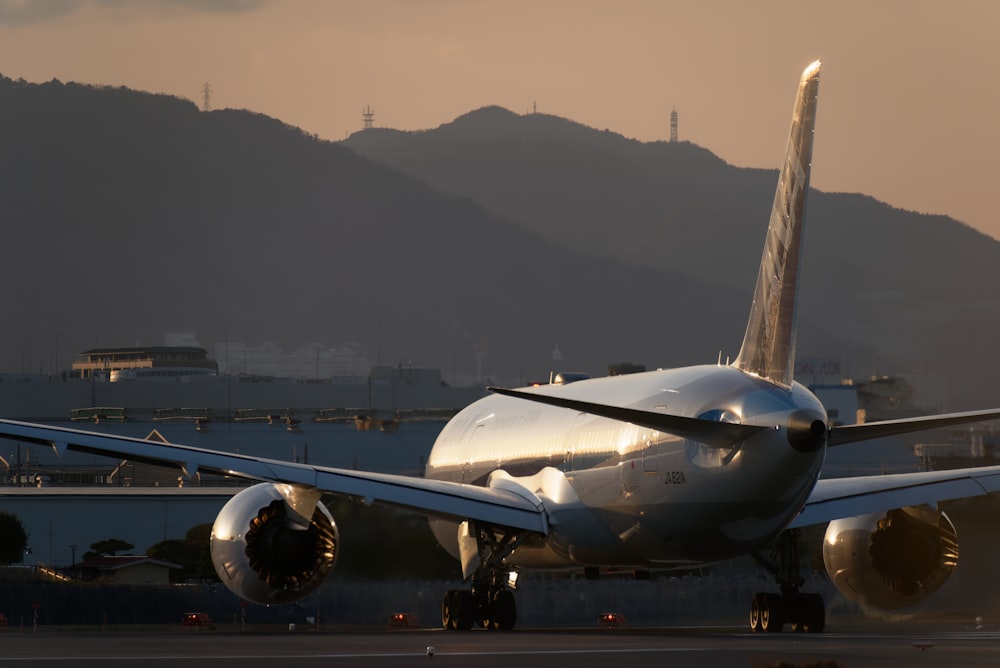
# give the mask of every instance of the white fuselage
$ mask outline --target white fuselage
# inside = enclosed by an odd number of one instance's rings
[[[505,396],[489,396],[467,407],[446,425],[431,451],[425,477],[487,486],[500,470],[542,501],[549,521],[549,535],[521,545],[508,561],[514,566],[530,568],[568,568],[581,566],[668,567],[716,561],[755,550],[770,541],[798,512],[817,480],[826,447],[801,452],[789,443],[786,427],[792,413],[826,421],[825,411],[814,395],[798,383],[787,389],[760,380],[732,367],[711,365],[589,380],[539,387],[536,392],[660,413],[771,427],[729,447],[714,447],[624,422]],[[442,546],[458,557],[457,524],[432,519],[431,526]]]

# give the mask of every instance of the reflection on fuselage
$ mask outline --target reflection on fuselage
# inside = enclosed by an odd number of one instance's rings
[[[545,501],[551,529],[548,537],[519,548],[510,560],[518,566],[548,568],[609,565],[639,567],[682,565],[724,559],[755,549],[773,538],[799,509],[817,479],[825,449],[809,453],[790,448],[785,427],[791,412],[805,408],[825,416],[822,406],[808,390],[796,384],[789,391],[758,380],[730,367],[707,366],[585,381],[539,389],[581,400],[618,405],[685,416],[714,416],[720,420],[775,426],[731,447],[713,447],[635,425],[508,397],[490,396],[471,405],[452,420],[441,433],[428,460],[426,477],[487,486],[491,472],[503,470]],[[457,556],[456,524],[438,520],[431,523],[440,543]],[[545,488],[558,478],[574,490],[573,501],[555,502],[551,496],[565,493]],[[538,475],[549,468],[557,475]]]

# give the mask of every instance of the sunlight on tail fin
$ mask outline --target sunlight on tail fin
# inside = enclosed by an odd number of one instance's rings
[[[741,370],[781,385],[790,386],[793,379],[795,350],[796,310],[798,278],[805,205],[809,182],[820,65],[818,59],[803,71],[796,98],[787,150],[777,186],[750,315],[742,347],[734,365]]]

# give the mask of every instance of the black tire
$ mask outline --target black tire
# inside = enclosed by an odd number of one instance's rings
[[[766,593],[761,595],[760,604],[760,619],[761,631],[769,633],[780,633],[784,624],[784,607],[782,597],[777,594]]]
[[[750,610],[750,628],[752,632],[757,633],[762,632],[761,623],[761,600],[764,595],[760,593],[755,593],[752,599]]]
[[[441,610],[442,626],[445,630],[457,630],[457,614],[456,606],[457,590],[448,590],[443,597]]]
[[[476,614],[476,606],[471,592],[467,590],[457,590],[455,597],[455,630],[466,631],[471,630],[475,620]]]
[[[809,633],[822,633],[825,628],[825,605],[820,594],[804,594],[800,603],[800,607],[802,618],[802,623],[805,627],[805,631]]]
[[[490,618],[487,627],[492,630],[507,631],[512,630],[516,623],[516,603],[512,592],[508,590],[503,590],[496,593],[490,605]]]

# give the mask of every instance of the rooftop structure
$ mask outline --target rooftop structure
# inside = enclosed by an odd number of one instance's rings
[[[184,376],[218,375],[218,365],[215,361],[208,359],[206,350],[198,347],[181,347],[159,346],[154,347],[102,348],[88,350],[80,353],[81,358],[72,364],[72,375],[77,378],[107,381],[117,381],[141,379],[150,380],[176,380]]]

